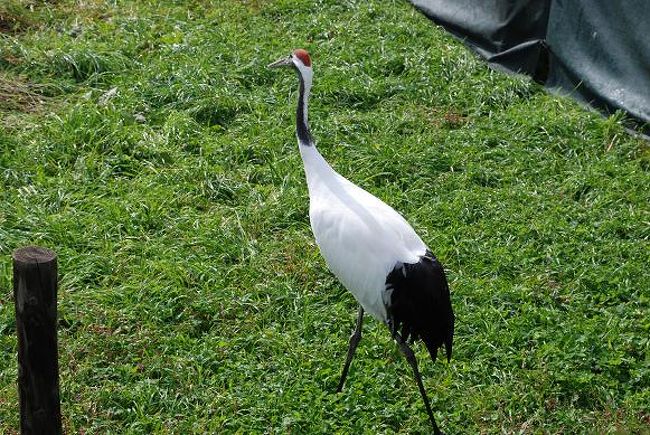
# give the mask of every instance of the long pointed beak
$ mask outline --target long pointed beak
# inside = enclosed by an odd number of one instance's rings
[[[292,66],[293,64],[292,58],[289,56],[290,57],[285,57],[278,60],[266,66],[269,68],[276,68],[286,66]]]

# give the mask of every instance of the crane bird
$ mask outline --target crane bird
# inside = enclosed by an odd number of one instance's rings
[[[308,125],[308,104],[313,74],[310,56],[304,49],[296,49],[289,56],[267,65],[271,68],[290,66],[297,72],[299,83],[296,123],[296,133],[305,171],[310,201],[309,216],[314,237],[329,268],[353,295],[359,304],[355,330],[350,337],[347,355],[337,392],[342,390],[356,349],[360,340],[364,311],[388,326],[390,333],[411,367],[435,434],[441,433],[436,423],[422,382],[415,355],[410,346],[417,338],[423,341],[434,362],[439,348],[444,344],[448,362],[451,358],[454,327],[454,317],[447,280],[443,267],[414,230],[400,214],[381,200],[349,181],[335,171],[317,150]]]

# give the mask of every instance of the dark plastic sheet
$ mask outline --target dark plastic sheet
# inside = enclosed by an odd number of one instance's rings
[[[600,0],[409,0],[433,21],[440,24],[486,59],[491,66],[511,72],[528,74],[551,90],[569,95],[598,109],[606,115],[621,109],[627,113],[637,128],[650,135],[650,2],[643,0],[614,1]]]

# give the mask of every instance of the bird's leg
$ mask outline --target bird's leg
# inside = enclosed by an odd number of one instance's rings
[[[411,366],[418,386],[434,431],[434,434],[438,435],[442,434],[435,421],[427,395],[422,382],[415,355],[413,351],[407,343],[403,339],[399,333],[395,332],[393,336],[397,343],[401,352],[403,353],[406,359]]]
[[[362,323],[363,319],[364,311],[361,305],[359,305],[358,314],[355,330],[352,334],[349,339],[349,346],[346,360],[341,377],[337,390],[337,392],[341,392],[346,379],[351,362],[361,337]]]

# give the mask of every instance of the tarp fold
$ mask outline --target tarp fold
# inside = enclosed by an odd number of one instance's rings
[[[491,66],[511,72],[527,74],[553,91],[569,95],[598,109],[606,115],[619,110],[626,111],[633,123],[646,134],[650,133],[650,4],[645,0],[630,0],[623,2],[602,0],[409,0],[433,21],[441,25],[487,60]]]

